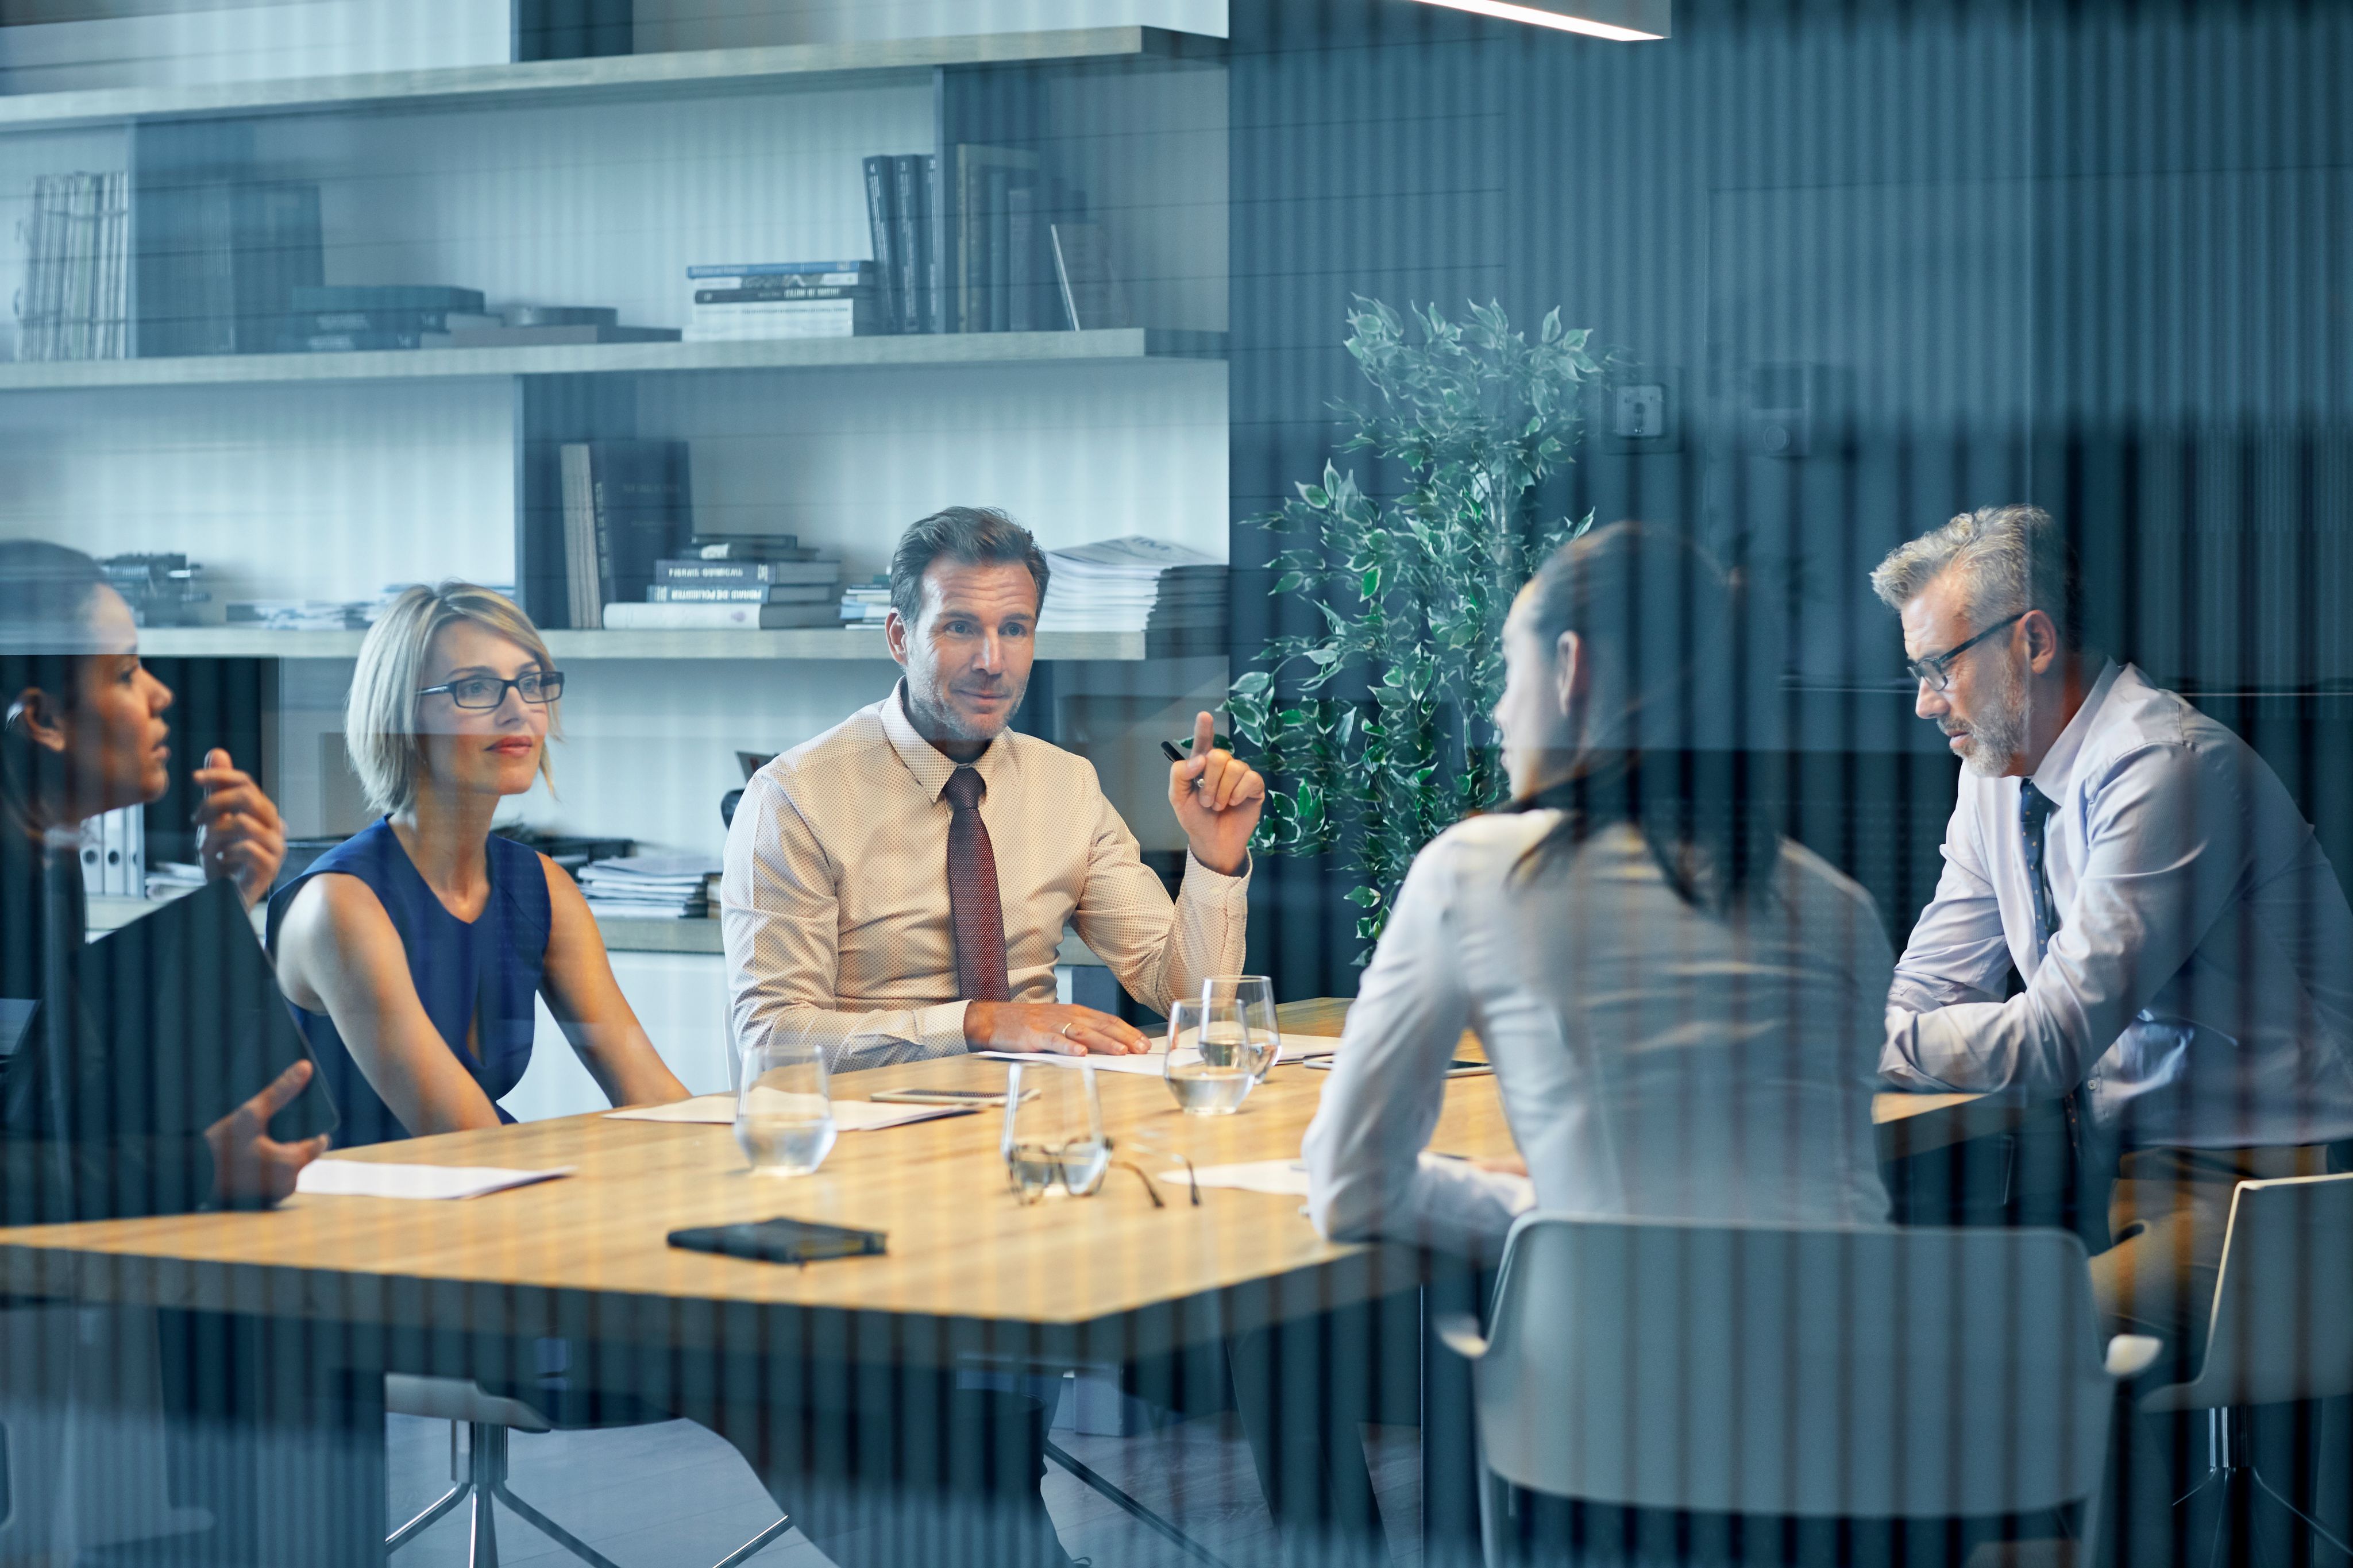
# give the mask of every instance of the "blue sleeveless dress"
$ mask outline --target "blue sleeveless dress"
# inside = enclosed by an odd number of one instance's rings
[[[302,885],[326,872],[353,876],[372,889],[401,938],[418,997],[446,1045],[492,1102],[502,1122],[515,1120],[496,1103],[520,1081],[530,1061],[535,1030],[534,998],[541,986],[551,925],[551,904],[537,852],[495,834],[487,840],[489,898],[480,915],[470,924],[450,914],[422,878],[386,820],[380,820],[325,854],[272,895],[268,910],[268,944],[274,958],[281,922]],[[406,1138],[410,1135],[368,1082],[328,1016],[293,1008],[342,1118],[335,1142],[346,1148]],[[468,1048],[470,1027],[480,1051],[479,1060]]]

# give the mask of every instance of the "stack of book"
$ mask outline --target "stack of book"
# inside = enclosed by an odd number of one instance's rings
[[[658,561],[643,604],[607,604],[603,610],[607,627],[645,629],[770,629],[824,626],[836,624],[840,563],[816,559],[817,552],[790,535],[723,536],[697,535],[691,552]]]
[[[687,268],[692,301],[685,342],[720,342],[797,338],[835,338],[869,335],[894,331],[880,266],[872,260],[703,264]]]
[[[429,338],[480,326],[500,324],[500,318],[484,314],[484,296],[477,289],[439,286],[319,286],[296,287],[291,292],[288,321],[277,345],[280,353],[417,350]]]
[[[866,583],[850,586],[844,590],[839,605],[839,616],[845,626],[870,622],[879,624],[886,617],[891,600],[890,579],[888,573],[876,574]]]
[[[1129,536],[1049,552],[1050,584],[1038,627],[1039,633],[1089,631],[1165,633],[1214,629],[1224,626],[1227,596],[1227,565],[1203,554],[1146,536]]]
[[[268,631],[315,632],[364,630],[380,609],[380,601],[260,600],[229,602],[225,616],[229,625],[254,626]]]
[[[577,873],[586,900],[596,916],[646,919],[702,918],[709,914],[707,879],[719,874],[721,866],[702,857],[684,855],[639,855],[592,861]]]
[[[122,358],[129,354],[127,173],[37,175],[34,182],[30,214],[22,227],[26,257],[24,285],[17,296],[20,360],[46,362]]]

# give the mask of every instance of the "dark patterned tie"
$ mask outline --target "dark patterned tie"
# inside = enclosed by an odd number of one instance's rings
[[[954,807],[947,838],[947,866],[959,994],[965,1000],[997,1001],[1009,999],[1008,966],[997,873],[991,842],[978,808],[986,786],[975,769],[961,765],[955,770],[942,793]]]
[[[2047,956],[2049,945],[2060,928],[2060,921],[2047,871],[2046,826],[2057,805],[2030,781],[2021,781],[2020,799],[2021,824],[2034,916],[2038,958]]]

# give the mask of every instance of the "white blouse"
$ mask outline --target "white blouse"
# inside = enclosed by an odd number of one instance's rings
[[[1485,816],[1459,825],[1425,847],[1411,869],[1349,1017],[1334,1071],[1304,1143],[1314,1222],[1333,1239],[1388,1237],[1488,1251],[1521,1207],[1616,1216],[1794,1223],[1882,1223],[1887,1215],[1870,1116],[1893,961],[1870,896],[1808,850],[1786,844],[1771,879],[1728,920],[1682,901],[1636,830],[1620,822],[1516,875],[1522,854],[1560,820],[1556,812]],[[1423,1152],[1440,1113],[1446,1067],[1465,1027],[1477,1031],[1496,1070],[1507,1119],[1530,1173],[1526,1184]]]

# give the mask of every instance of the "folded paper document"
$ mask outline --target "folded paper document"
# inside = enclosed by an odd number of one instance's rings
[[[572,1166],[537,1171],[491,1167],[448,1167],[328,1158],[318,1160],[304,1167],[298,1177],[297,1193],[307,1195],[341,1195],[425,1200],[463,1200],[571,1174]]]

